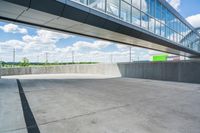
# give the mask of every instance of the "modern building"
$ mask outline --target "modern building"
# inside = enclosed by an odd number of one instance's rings
[[[200,34],[200,27],[196,28],[197,32],[199,32]]]
[[[45,28],[56,30],[63,32],[67,32],[98,38],[121,43],[131,45],[152,49],[174,54],[191,57],[200,57],[200,33],[195,29],[174,9],[164,0],[0,0],[0,19],[8,21],[28,24]]]
[[[200,51],[200,39],[195,35],[193,31],[188,32],[190,33],[186,33],[188,34],[184,36],[180,41],[180,42],[183,46],[191,48],[197,51]],[[194,29],[199,33],[200,33],[200,29],[198,28]]]

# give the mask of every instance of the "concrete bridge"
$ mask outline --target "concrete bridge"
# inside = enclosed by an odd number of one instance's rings
[[[72,33],[97,38],[117,42],[124,44],[142,47],[161,51],[169,53],[191,57],[200,57],[200,35],[183,17],[164,0],[153,0],[148,3],[146,0],[133,0],[130,2],[119,0],[111,0],[106,2],[103,0],[95,0],[91,1],[87,0],[0,0],[0,19],[6,21],[26,24],[66,33]]]

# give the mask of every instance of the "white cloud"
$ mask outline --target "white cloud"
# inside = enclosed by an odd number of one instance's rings
[[[3,26],[0,26],[0,29],[4,31],[4,32],[11,33],[16,33],[27,34],[28,33],[27,29],[19,27],[18,25],[13,24],[9,23],[11,24],[7,24]]]
[[[30,53],[36,51],[55,50],[56,48],[56,43],[61,39],[66,39],[70,37],[72,37],[72,35],[58,33],[44,30],[38,30],[36,35],[33,36],[29,35],[25,35],[22,37],[22,41],[18,40],[7,40],[9,41],[0,42],[0,47],[6,48],[10,48],[10,49],[14,48],[23,50],[23,52],[28,53]]]
[[[101,58],[101,59],[105,57],[105,55],[108,55],[105,52],[101,51],[102,49],[112,44],[111,42],[99,40],[97,40],[93,42],[79,41],[71,45],[64,48],[60,48],[56,47],[54,50],[44,51],[42,52],[43,56],[45,52],[49,53],[49,55],[57,55],[55,56],[51,56],[51,59],[55,61],[55,60],[64,61],[71,61],[72,53],[73,50],[76,61],[80,62],[81,61],[91,61],[92,58],[94,62],[95,61],[94,57],[95,59],[96,57],[96,61],[103,61],[98,59]],[[88,48],[86,54],[84,48]],[[103,63],[105,61],[104,59]],[[109,51],[108,53],[110,53]]]
[[[72,53],[71,52],[73,51],[77,53],[75,54],[84,52],[83,48],[84,50],[84,48],[88,48],[88,51],[101,50],[101,49],[106,47],[112,44],[111,43],[111,42],[99,40],[97,40],[93,42],[80,41],[74,42],[76,43],[67,46],[63,48],[56,47],[56,44],[54,49],[47,49],[41,53],[46,53],[46,52],[51,54],[55,54],[57,55],[62,54],[63,56],[63,54],[71,56]]]
[[[48,50],[52,50],[56,48],[56,43],[61,39],[66,39],[74,36],[66,34],[65,34],[53,32],[51,31],[42,30],[38,30],[37,33],[38,34],[34,36],[26,35],[22,37],[23,42],[27,43],[26,44],[24,48],[25,51],[32,50],[43,50],[41,49]]]
[[[121,44],[117,44],[119,45],[116,45],[118,49],[118,50],[123,51],[129,50],[130,46]]]
[[[53,32],[51,31],[42,30],[38,30],[37,33],[37,35],[33,36],[27,35],[23,36],[23,40],[26,42],[30,42],[35,43],[39,42],[44,44],[55,43],[59,40],[62,39],[66,39],[70,37],[72,37],[72,35],[65,34]]]
[[[1,48],[5,48],[10,49],[8,48],[12,49],[14,48],[17,49],[23,49],[23,48],[25,45],[25,43],[21,41],[17,40],[8,40],[10,41],[0,42],[0,44]]]
[[[75,50],[80,50],[82,48],[99,49],[101,49],[106,47],[112,44],[112,43],[107,41],[97,40],[98,41],[94,41],[92,44],[91,42],[79,41],[73,44],[72,46],[73,46]]]
[[[197,15],[193,15],[186,18],[186,19],[189,23],[195,27],[200,27],[200,14],[195,14]]]
[[[167,0],[167,1],[172,7],[178,11],[180,10],[181,0]]]
[[[151,50],[148,50],[148,54],[151,56],[162,54],[163,54],[163,52]]]

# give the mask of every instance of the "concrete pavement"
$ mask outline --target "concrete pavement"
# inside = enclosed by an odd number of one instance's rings
[[[20,98],[19,96],[19,92],[17,87],[16,80],[12,79],[0,79],[0,133],[5,133],[3,132],[10,133],[25,133],[26,130],[23,129],[26,128],[26,127],[23,115]]]
[[[192,84],[160,81],[128,78],[112,78],[104,77],[101,75],[93,75],[95,77],[93,80],[92,75],[81,75],[61,75],[59,79],[59,75],[29,76],[11,77],[14,78],[19,78],[30,106],[41,133],[121,133],[200,133],[200,84]],[[0,107],[2,107],[0,112],[1,118],[0,124],[5,126],[0,126],[0,130],[2,133],[6,130],[23,128],[19,130],[25,130],[22,115],[19,120],[15,117],[22,113],[19,96],[16,87],[16,81],[13,79],[8,80],[2,79],[0,83],[1,97]],[[9,103],[13,102],[13,104],[4,105],[1,99],[6,99],[7,95],[5,88],[12,88],[15,93],[17,98],[13,97],[9,99]],[[21,124],[7,125],[4,121],[7,119],[14,119],[20,121]],[[6,111],[15,109],[19,110],[17,114],[13,115],[4,115]]]

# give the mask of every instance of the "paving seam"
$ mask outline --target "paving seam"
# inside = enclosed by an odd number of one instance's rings
[[[40,123],[41,127],[42,125],[46,125],[52,123],[57,123],[55,122],[70,120],[82,117],[87,116],[94,115],[95,114],[104,112],[118,109],[127,107],[132,106],[130,104],[126,104],[124,105],[118,106],[104,109],[91,112],[83,114],[77,115],[70,117],[56,120],[42,123]]]
[[[17,79],[17,83],[19,91],[20,99],[21,99],[21,103],[23,111],[24,118],[25,120],[26,126],[28,133],[40,133],[40,131],[37,124],[33,114],[30,107],[26,97],[22,86],[19,79]]]

